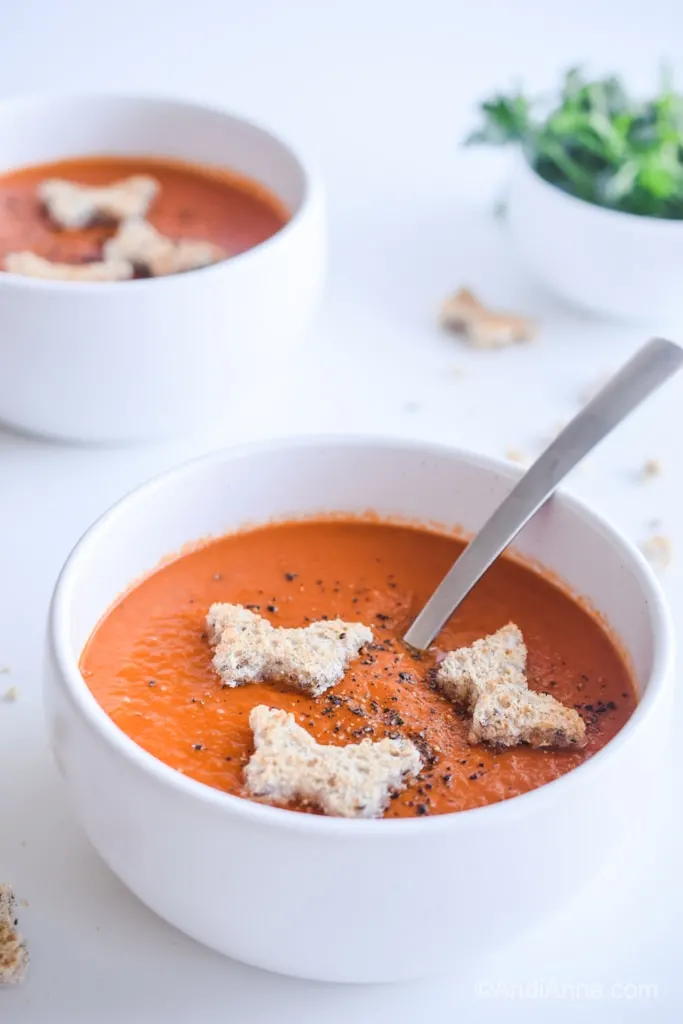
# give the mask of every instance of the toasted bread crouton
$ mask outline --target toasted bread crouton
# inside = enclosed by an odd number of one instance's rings
[[[106,186],[93,187],[61,179],[48,179],[38,186],[37,193],[55,224],[64,229],[80,229],[99,222],[119,222],[129,218],[145,216],[160,187],[157,180],[148,175],[135,175]]]
[[[510,623],[493,634],[476,641],[472,645],[449,652],[437,671],[435,678],[437,687],[453,702],[464,706],[472,715],[468,741],[472,744],[486,742],[501,746],[511,746],[524,743],[538,747],[553,747],[582,746],[585,742],[585,723],[574,709],[567,708],[551,696],[530,690],[526,678],[527,651],[521,631],[514,623]]]
[[[212,605],[207,616],[209,639],[215,650],[213,665],[224,684],[230,687],[267,680],[283,680],[316,696],[338,683],[352,659],[357,656],[362,646],[373,639],[372,629],[362,624],[345,622],[340,619],[319,621],[302,628],[277,628],[259,615],[239,605],[217,603]]]
[[[380,817],[387,806],[393,793],[405,789],[408,779],[418,773],[422,766],[421,756],[412,742],[406,739],[383,739],[375,743],[367,738],[358,743],[345,746],[321,745],[297,724],[292,714],[260,705],[250,712],[250,725],[254,734],[255,751],[243,772],[247,789],[252,796],[265,798],[279,804],[297,800],[316,807],[328,815],[361,818]]]
[[[516,685],[502,684],[481,695],[474,707],[468,742],[472,744],[484,742],[499,746],[512,746],[520,744],[528,744],[534,747],[561,747],[583,746],[585,742],[585,723],[576,710],[566,707],[550,695],[536,692]]]
[[[449,652],[437,671],[435,679],[438,688],[455,703],[464,705],[468,711],[472,711],[481,695],[503,683],[526,687],[525,675],[527,652],[521,632],[514,623],[510,623],[493,634],[476,641],[472,645]]]
[[[645,481],[653,479],[661,475],[663,471],[662,463],[659,459],[653,458],[648,458],[643,465],[640,474],[641,481]]]
[[[0,883],[0,985],[16,984],[23,980],[29,961],[29,955],[28,950],[17,930],[16,909],[16,901],[10,887]]]
[[[655,570],[662,572],[667,568],[671,562],[673,555],[673,548],[671,540],[667,535],[661,534],[656,534],[647,538],[641,543],[640,547],[645,557]]]
[[[104,243],[103,252],[107,260],[125,260],[144,270],[152,276],[164,276],[200,268],[211,264],[225,258],[226,252],[218,246],[206,241],[186,240],[175,241],[162,234],[151,224],[144,219],[134,218],[122,223],[115,236]]]
[[[440,319],[442,326],[462,334],[467,342],[474,348],[498,348],[533,339],[535,333],[535,326],[529,319],[515,314],[496,312],[489,309],[481,303],[469,289],[462,288],[444,301],[441,310]]]
[[[52,262],[28,251],[9,254],[5,257],[5,268],[8,272],[41,279],[50,280],[100,282],[120,281],[132,278],[134,271],[133,265],[125,260],[109,260],[78,264]]]

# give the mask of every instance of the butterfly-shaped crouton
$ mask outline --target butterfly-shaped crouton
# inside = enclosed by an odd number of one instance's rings
[[[415,745],[405,738],[385,739],[375,742],[367,738],[356,744],[341,746],[320,744],[296,723],[293,714],[260,705],[251,710],[250,723],[254,736],[255,750],[243,772],[249,794],[283,804],[296,800],[317,807],[327,815],[361,818],[379,817],[387,807],[393,793],[402,791],[422,767],[422,759]]]
[[[579,747],[585,745],[585,723],[576,710],[566,707],[550,695],[529,690],[526,677],[527,650],[520,630],[514,623],[510,623],[495,633],[476,641],[472,645],[449,652],[437,671],[435,678],[437,687],[452,701],[465,707],[472,716],[468,738],[469,743],[485,742],[500,746],[512,746],[524,743],[537,747]]]
[[[363,645],[372,641],[373,635],[371,628],[357,622],[346,622],[340,619],[313,622],[306,627],[288,628],[273,627],[268,620],[240,605],[216,602],[209,610],[207,621],[210,642],[215,648],[213,665],[224,684],[230,687],[267,680],[284,681],[316,696],[338,683],[350,663],[358,654]]]

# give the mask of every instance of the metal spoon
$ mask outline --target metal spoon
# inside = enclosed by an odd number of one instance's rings
[[[683,361],[683,348],[665,339],[653,339],[643,346],[562,431],[524,475],[467,546],[405,634],[404,640],[415,648],[426,649],[474,586],[519,532],[552,495],[563,478],[608,434],[654,391],[679,369]]]

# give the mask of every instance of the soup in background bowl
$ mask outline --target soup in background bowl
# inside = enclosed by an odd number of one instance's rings
[[[516,588],[521,587],[520,625],[529,632],[531,686],[543,660],[532,626],[546,597],[567,613],[567,635],[545,630],[545,651],[557,645],[572,671],[558,681],[571,701],[577,663],[598,658],[585,672],[625,687],[616,711],[595,716],[606,743],[566,773],[516,797],[458,811],[357,820],[294,811],[237,796],[237,774],[210,768],[221,730],[214,721],[207,735],[206,768],[190,774],[171,757],[163,702],[147,736],[133,731],[127,718],[116,719],[122,704],[108,676],[83,678],[78,664],[97,675],[97,627],[110,633],[101,653],[128,661],[114,671],[137,687],[140,665],[154,653],[130,639],[145,634],[158,599],[161,621],[169,611],[161,581],[168,572],[171,605],[179,596],[177,631],[167,621],[163,644],[178,636],[178,684],[167,660],[162,681],[192,699],[198,677],[209,691],[216,683],[205,675],[208,651],[191,631],[202,624],[189,599],[203,607],[215,584],[217,596],[243,600],[261,587],[286,624],[298,621],[304,606],[287,608],[284,572],[298,572],[282,560],[295,554],[290,542],[275,543],[252,577],[244,550],[230,553],[230,539],[195,548],[153,574],[168,553],[265,522],[264,536],[308,526],[274,527],[272,523],[324,517],[374,517],[378,530],[385,521],[471,533],[480,526],[519,476],[514,468],[471,454],[422,444],[356,439],[300,440],[232,449],[189,464],[132,493],[91,528],[70,557],[54,593],[49,631],[46,707],[55,756],[79,819],[106,862],[149,907],[194,938],[244,962],[287,974],[325,980],[375,981],[414,977],[444,970],[521,932],[570,896],[600,867],[645,806],[659,767],[671,694],[671,627],[658,585],[641,556],[607,524],[574,500],[558,494],[519,535],[518,555],[562,583],[564,594],[523,566],[504,560],[493,572],[508,577],[504,588],[485,580],[476,619],[449,625],[448,644],[496,626]],[[418,562],[414,589],[407,575],[391,629],[398,634],[458,544],[418,529],[390,547],[399,563],[404,543]],[[387,558],[387,547],[364,526],[345,573],[382,583],[372,558]],[[325,595],[313,580],[310,612],[331,615],[347,607],[324,579]],[[496,752],[483,753],[485,775],[471,785],[488,785]],[[249,744],[242,726],[226,730],[225,743]],[[327,557],[319,542],[306,544],[314,565]],[[218,569],[203,564],[212,548],[225,554]],[[283,688],[268,687],[269,702],[290,701]],[[202,573],[184,575],[194,557],[201,563]],[[529,595],[538,585],[536,612],[530,618]],[[226,696],[250,700],[245,686]],[[314,730],[323,726],[302,714],[300,721]],[[208,718],[197,708],[196,727],[204,728]],[[381,584],[371,601],[387,600]],[[560,755],[533,750],[534,759]],[[206,580],[208,567],[223,579]]]
[[[84,227],[67,229],[54,222],[40,197],[41,186],[50,181],[66,182],[84,188],[108,188],[133,177],[144,176],[158,190],[144,207],[141,217],[167,238],[211,243],[229,259],[269,239],[287,223],[289,216],[286,206],[272,193],[257,182],[235,174],[226,168],[207,167],[175,160],[138,156],[90,156],[12,170],[0,175],[0,259],[6,260],[9,254],[28,251],[52,263],[77,266],[102,260],[107,242],[115,236],[119,227],[118,219],[98,217],[96,207]]]
[[[161,188],[149,209],[149,222],[174,235],[176,222],[188,217],[180,238],[206,244],[217,238],[229,257],[195,270],[136,280],[104,281],[49,280],[0,272],[0,308],[3,324],[0,345],[0,420],[25,431],[81,441],[112,441],[146,439],[200,430],[225,416],[236,404],[275,385],[280,367],[291,358],[320,296],[324,269],[323,195],[313,173],[296,151],[270,131],[221,110],[182,101],[109,95],[73,94],[9,100],[0,104],[0,194],[9,204],[0,234],[0,248],[6,256],[9,244],[40,257],[90,260],[110,241],[111,227],[98,225],[63,236],[45,216],[35,194],[46,167],[69,180],[110,179],[110,172],[147,171],[159,175]],[[178,190],[191,188],[193,201],[176,209]],[[225,221],[213,211],[216,201],[225,212]],[[97,163],[104,153],[116,166]],[[210,220],[212,236],[204,238]]]

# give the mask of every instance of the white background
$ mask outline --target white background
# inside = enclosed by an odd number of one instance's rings
[[[237,440],[303,432],[368,431],[434,439],[502,455],[511,446],[535,455],[559,421],[575,413],[583,390],[625,358],[646,337],[644,330],[596,322],[551,299],[526,276],[490,213],[505,177],[505,156],[460,150],[459,139],[472,122],[474,102],[491,89],[519,80],[544,89],[567,64],[584,61],[595,71],[617,69],[639,88],[653,85],[663,56],[675,65],[683,32],[683,7],[678,0],[578,0],[562,5],[539,0],[420,1],[250,0],[117,0],[112,5],[72,0],[4,0],[0,25],[0,93],[75,86],[138,89],[209,99],[270,123],[314,153],[326,182],[330,209],[330,268],[324,307],[311,331],[305,359],[293,366],[266,407],[249,394],[212,435],[169,446],[107,451],[43,444],[0,432],[0,664],[12,667],[0,683],[20,690],[17,703],[0,703],[0,876],[30,903],[20,913],[35,961],[25,986],[0,993],[1,1024],[134,1024],[348,1022],[572,1020],[672,1022],[681,1018],[681,755],[672,754],[672,776],[652,796],[652,817],[580,897],[536,931],[478,961],[454,964],[450,977],[395,987],[333,987],[284,979],[239,966],[188,941],[137,903],[99,861],[70,815],[47,748],[40,706],[41,645],[46,607],[56,574],[71,545],[93,518],[131,486],[191,454]],[[674,382],[602,448],[570,485],[638,542],[652,531],[654,518],[679,547],[664,582],[679,622],[683,608],[683,470],[680,464],[683,378]],[[435,327],[435,310],[447,291],[467,282],[492,302],[537,315],[543,324],[538,344],[492,355],[468,351]],[[648,456],[663,460],[665,475],[645,485],[637,473]],[[502,847],[500,885],[507,884]],[[683,323],[668,331],[683,339]]]

